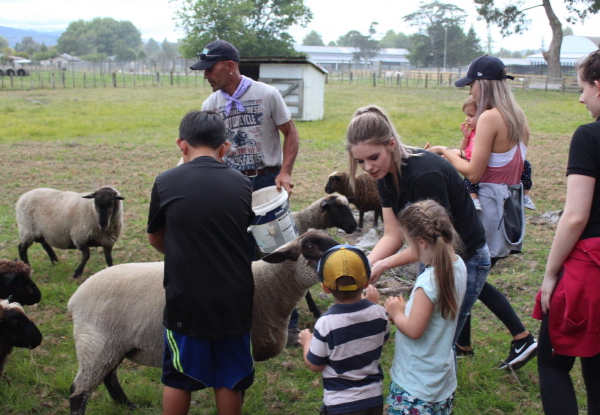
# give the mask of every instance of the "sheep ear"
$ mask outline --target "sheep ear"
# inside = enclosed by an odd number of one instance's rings
[[[115,196],[115,200],[124,200],[124,197],[120,196]]]
[[[297,261],[301,253],[299,245],[293,244],[294,245],[281,249],[279,249],[261,259],[264,261],[270,263],[279,263],[283,262],[287,260]]]
[[[321,201],[320,206],[322,210],[325,210],[327,205],[328,205],[329,201],[329,200],[330,199],[326,198]]]
[[[7,302],[10,304],[12,301],[13,295],[9,295],[7,299]]]
[[[88,199],[91,199],[95,197],[96,193],[95,191],[94,193],[92,193],[81,197]]]
[[[356,199],[355,197],[348,197],[347,199],[349,203],[355,203]]]

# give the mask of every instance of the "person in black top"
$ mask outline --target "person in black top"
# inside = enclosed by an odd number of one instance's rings
[[[352,185],[358,165],[376,179],[383,210],[384,234],[369,255],[369,259],[372,265],[371,282],[376,282],[385,270],[418,261],[417,257],[408,249],[398,252],[405,242],[396,216],[406,206],[424,199],[434,199],[447,210],[452,220],[453,225],[463,242],[466,251],[461,254],[467,269],[467,286],[458,321],[454,344],[486,280],[490,266],[490,257],[485,238],[485,232],[463,181],[457,171],[443,158],[424,150],[406,146],[401,143],[395,130],[383,110],[375,106],[367,106],[356,111],[347,131],[347,148],[349,156],[349,175]]]
[[[152,190],[147,231],[150,244],[166,256],[164,282],[166,301],[163,319],[165,330],[165,350],[162,381],[164,385],[163,402],[164,414],[187,414],[192,391],[210,387],[214,388],[216,402],[219,413],[237,414],[241,412],[242,392],[252,384],[254,371],[250,348],[250,333],[253,303],[254,285],[250,257],[245,234],[254,216],[251,206],[252,192],[250,180],[242,174],[222,163],[222,158],[230,144],[225,141],[225,130],[222,118],[214,111],[190,111],[181,121],[179,137],[176,141],[183,154],[184,163],[157,176]]]

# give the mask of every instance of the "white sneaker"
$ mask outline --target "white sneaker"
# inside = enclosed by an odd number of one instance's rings
[[[479,200],[477,199],[472,199],[474,205],[476,210],[478,211],[482,211],[482,206]]]
[[[535,205],[528,194],[523,197],[523,202],[525,208],[532,210],[536,210],[536,206]]]

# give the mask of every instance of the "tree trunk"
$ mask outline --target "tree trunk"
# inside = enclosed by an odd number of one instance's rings
[[[562,26],[560,22],[553,11],[550,0],[543,0],[543,5],[553,33],[552,39],[548,51],[542,51],[543,56],[548,65],[548,76],[552,78],[562,78],[562,73],[560,59],[560,53],[563,35]]]

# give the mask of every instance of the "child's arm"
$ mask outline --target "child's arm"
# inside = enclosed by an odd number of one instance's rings
[[[303,348],[303,357],[306,367],[310,370],[314,372],[322,372],[326,365],[319,366],[315,365],[308,360],[307,357],[310,348],[310,344],[313,336],[309,329],[303,329],[299,334],[299,342]]]
[[[434,309],[434,305],[422,288],[418,288],[415,292],[412,306],[410,316],[406,316],[405,312],[406,303],[403,297],[390,297],[386,300],[385,307],[389,317],[401,332],[408,337],[414,340],[420,338],[426,329]]]
[[[378,290],[374,287],[372,285],[368,285],[366,289],[366,295],[363,294],[363,298],[365,298],[371,302],[375,304],[378,304],[380,296]]]

